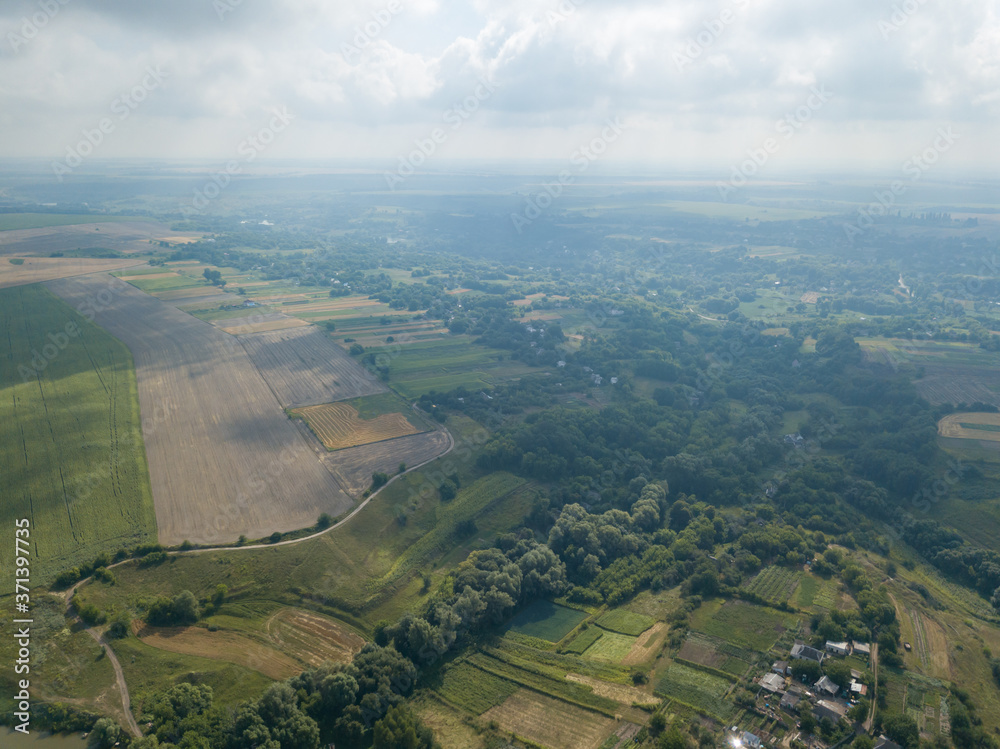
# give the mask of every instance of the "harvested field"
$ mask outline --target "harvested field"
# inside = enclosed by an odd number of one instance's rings
[[[236,339],[114,278],[93,276],[49,282],[49,288],[72,305],[92,306],[96,322],[131,349],[135,362],[146,447],[160,541],[165,544],[233,542],[242,534],[252,538],[311,526],[322,511],[337,516],[353,504],[277,403],[272,392]]]
[[[657,654],[665,639],[667,632],[666,625],[662,622],[657,622],[654,626],[638,637],[628,654],[622,660],[622,664],[626,666],[638,665],[644,663]]]
[[[0,288],[22,285],[92,273],[114,270],[135,265],[136,261],[132,259],[57,258],[25,257],[22,264],[14,264],[6,259],[0,259]]]
[[[506,700],[502,705],[492,708],[483,715],[485,722],[496,721],[504,732],[510,732],[551,749],[597,749],[613,729],[614,723],[611,719],[527,690],[521,689]]]
[[[635,704],[644,704],[657,701],[654,697],[638,688],[604,681],[594,678],[570,673],[565,676],[567,680],[589,686],[595,694],[615,701],[627,706]]]
[[[357,497],[370,486],[373,472],[382,472],[392,475],[398,468],[400,461],[412,467],[424,463],[445,453],[452,444],[449,434],[444,429],[403,437],[390,441],[349,448],[325,455],[321,458],[329,469],[338,479],[349,495]]]
[[[292,411],[294,415],[302,417],[328,450],[335,450],[388,440],[417,433],[419,430],[401,413],[385,414],[369,419],[360,418],[356,409],[347,403],[332,403],[303,408]]]
[[[232,335],[244,335],[252,333],[275,331],[295,327],[302,327],[310,324],[297,318],[286,316],[280,313],[269,313],[259,314],[242,317],[214,320],[212,324]]]
[[[261,644],[250,638],[236,633],[223,631],[211,632],[203,627],[145,627],[136,634],[144,644],[161,650],[223,661],[246,667],[276,680],[284,679],[305,670],[301,664],[279,651]]]
[[[946,416],[938,423],[938,432],[943,437],[949,438],[982,440],[1000,442],[1000,414],[994,413],[959,413]]]
[[[308,666],[316,666],[328,661],[348,663],[365,643],[365,639],[337,621],[322,615],[300,609],[282,609],[268,620],[265,628],[269,639],[279,650]]]
[[[46,256],[53,252],[72,252],[79,249],[98,248],[122,252],[149,252],[152,248],[150,242],[175,235],[167,226],[155,222],[138,220],[134,221],[104,221],[97,223],[83,223],[70,225],[0,231],[0,256],[41,255]],[[95,217],[89,216],[79,216],[80,221],[86,221]]]
[[[270,386],[281,405],[292,408],[332,402],[387,391],[373,376],[356,362],[325,333],[314,327],[302,327],[243,336],[239,339],[253,363]]]

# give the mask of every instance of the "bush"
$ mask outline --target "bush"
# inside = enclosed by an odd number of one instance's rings
[[[282,536],[281,532],[275,531],[269,537],[269,542],[273,544],[277,543],[281,540]]]
[[[385,472],[376,472],[372,474],[372,479],[371,490],[374,491],[388,483],[389,477]]]
[[[349,351],[350,355],[354,356],[359,355],[364,353],[364,347],[357,343],[353,343],[350,347]]]
[[[330,515],[326,513],[322,513],[319,517],[316,524],[318,528],[323,529],[328,528],[333,523],[333,519]]]
[[[139,563],[139,567],[149,567],[161,564],[167,560],[168,554],[163,551],[157,551],[149,554],[142,558]]]

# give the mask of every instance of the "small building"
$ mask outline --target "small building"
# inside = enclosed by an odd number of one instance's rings
[[[771,669],[773,673],[778,674],[783,676],[792,674],[792,672],[787,661],[775,661],[772,665]]]
[[[813,711],[817,720],[821,720],[824,718],[828,718],[835,724],[842,720],[846,716],[846,711],[844,707],[835,703],[823,700],[819,700],[815,705]]]
[[[811,660],[821,664],[826,655],[823,652],[802,643],[795,643],[791,650],[791,657],[794,659]]]
[[[850,652],[850,648],[847,642],[842,642],[826,641],[826,648],[827,651],[839,656],[847,656]]]
[[[832,696],[837,694],[840,690],[840,687],[828,677],[824,675],[814,684],[817,691],[825,693]]]
[[[882,735],[875,744],[875,749],[902,749],[902,747],[894,742],[888,739],[886,736]]]
[[[871,649],[870,644],[854,641],[852,645],[853,652],[858,655],[869,657],[871,653]]]
[[[744,730],[740,738],[742,742],[743,746],[749,747],[752,749],[761,749],[762,745],[761,739],[757,736]]]
[[[868,692],[868,686],[856,680],[852,680],[849,688],[852,696],[856,698],[866,696]]]
[[[768,673],[761,678],[760,683],[762,688],[773,693],[783,691],[785,687],[785,681],[784,677],[774,673]]]
[[[793,713],[797,712],[798,706],[802,698],[801,693],[789,691],[782,698],[779,704],[780,708],[788,712]]]

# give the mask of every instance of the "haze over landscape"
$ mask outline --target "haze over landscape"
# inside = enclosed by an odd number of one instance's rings
[[[723,2],[377,0],[350,4],[283,0],[9,0],[0,7],[0,527],[0,745],[17,749],[388,749],[987,749],[1000,746],[1000,152],[1000,14],[987,2],[734,0]]]

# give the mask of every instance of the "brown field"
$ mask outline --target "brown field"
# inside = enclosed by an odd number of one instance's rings
[[[291,412],[303,418],[327,449],[335,450],[388,440],[417,433],[419,430],[401,413],[379,415],[371,419],[361,419],[356,409],[346,403],[333,403],[301,408]]]
[[[629,652],[621,662],[626,666],[638,665],[644,663],[657,654],[667,635],[667,626],[662,622],[657,622],[654,626],[639,636]]]
[[[698,640],[687,639],[683,644],[676,657],[685,660],[707,666],[713,668],[720,669],[722,665],[726,660],[726,656],[718,652],[711,643]]]
[[[117,279],[102,275],[50,281],[48,287],[74,307],[96,308],[95,322],[130,347],[135,362],[141,412],[160,542],[171,546],[186,540],[206,544],[232,542],[242,533],[250,538],[311,526],[322,511],[337,516],[353,504],[281,407],[238,340]]]
[[[166,225],[150,221],[96,223],[6,231],[0,232],[0,256],[47,255],[53,252],[65,252],[96,247],[123,252],[150,252],[153,248],[149,241],[163,241],[169,237],[183,235],[172,233]]]
[[[412,703],[413,708],[424,724],[431,728],[442,749],[481,749],[485,746],[484,737],[477,733],[475,729],[466,723],[462,714],[436,700],[432,692],[427,696],[418,697]]]
[[[1000,414],[994,413],[959,413],[946,416],[938,423],[938,432],[941,437],[962,439],[981,440],[1000,442],[1000,431],[991,431],[986,429],[972,429],[962,426],[962,424],[978,424],[995,427],[1000,430]]]
[[[151,292],[151,294],[164,301],[179,301],[220,295],[220,288],[213,286],[202,286],[193,288],[177,289]],[[234,295],[228,295],[229,301],[239,301]]]
[[[245,335],[239,338],[250,359],[270,386],[281,405],[289,408],[321,404],[377,393],[386,392],[387,388],[355,361],[324,332],[313,326]]]
[[[136,259],[51,258],[29,257],[23,258],[23,264],[17,265],[10,263],[8,258],[0,257],[0,288],[23,285],[98,272],[109,271],[136,265]]]
[[[174,271],[166,271],[168,272],[128,275],[116,275],[120,280],[127,281],[156,279],[175,278],[180,277],[180,274]]]
[[[213,324],[231,335],[244,335],[252,333],[275,331],[289,328],[306,326],[308,323],[300,319],[286,316],[279,313],[270,313],[251,316],[213,321]]]
[[[579,683],[591,687],[594,694],[616,701],[623,705],[628,706],[658,702],[659,700],[648,693],[636,687],[608,682],[594,678],[571,673],[566,676],[567,681]]]
[[[304,668],[301,663],[273,648],[263,645],[251,638],[237,633],[224,631],[211,632],[205,627],[147,627],[138,631],[137,636],[145,644],[161,650],[228,662],[254,670],[276,680],[281,680],[302,672]]]
[[[498,706],[492,708],[482,715],[482,720],[486,723],[496,721],[504,732],[511,732],[543,746],[553,749],[597,749],[610,734],[615,724],[611,719],[527,690],[521,689]]]
[[[373,472],[382,472],[392,475],[396,473],[400,462],[404,462],[410,467],[422,464],[447,452],[453,443],[447,431],[438,430],[403,437],[390,441],[349,448],[332,453],[326,453],[323,459],[328,468],[336,477],[349,495],[359,497],[371,484]],[[308,432],[308,428],[303,425],[303,429]]]
[[[202,238],[201,236],[183,235],[177,235],[154,237],[154,241],[162,241],[171,244],[188,244],[198,242]]]
[[[282,609],[268,620],[265,627],[268,638],[278,649],[307,666],[316,666],[328,661],[349,663],[365,644],[364,639],[341,623],[328,617],[300,609]]]
[[[810,304],[817,304],[820,296],[819,292],[805,292],[800,298],[799,302]]]

